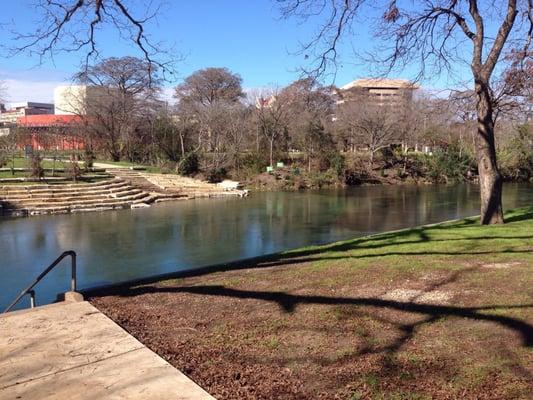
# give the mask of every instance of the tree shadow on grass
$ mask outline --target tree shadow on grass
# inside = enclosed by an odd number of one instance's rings
[[[533,208],[521,214],[519,214],[513,213],[509,216],[505,218],[506,223],[510,223],[523,221],[533,219]]]
[[[252,299],[275,303],[286,313],[293,313],[298,305],[328,305],[371,306],[384,309],[395,310],[426,316],[424,320],[418,323],[406,325],[401,328],[405,333],[405,337],[400,341],[403,342],[411,337],[417,326],[445,317],[460,317],[472,320],[492,322],[512,330],[520,335],[523,347],[533,347],[533,325],[519,319],[506,316],[484,313],[492,309],[508,307],[503,305],[499,305],[479,307],[460,307],[456,306],[428,304],[409,301],[405,302],[371,297],[333,297],[318,295],[299,295],[282,292],[246,290],[230,288],[220,285],[200,285],[198,286],[166,287],[144,286],[132,288],[124,288],[106,294],[111,295],[115,294],[124,297],[138,296],[143,294],[164,293],[188,293],[206,296],[229,297],[239,299]],[[532,308],[533,304],[509,306],[509,308]],[[395,347],[401,346],[399,342]]]

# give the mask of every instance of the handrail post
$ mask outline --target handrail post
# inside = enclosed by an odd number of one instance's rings
[[[71,290],[76,291],[77,287],[76,264],[76,254],[73,250],[69,250],[64,252],[35,279],[27,288],[20,292],[16,299],[2,312],[6,313],[12,309],[26,294],[30,294],[30,302],[32,309],[35,305],[35,293],[33,289],[40,281],[66,257],[70,255],[71,257]]]
[[[77,288],[77,284],[76,267],[77,269],[76,260],[76,253],[72,251],[71,256],[71,291],[75,292]]]
[[[28,293],[30,294],[30,304],[31,308],[34,308],[36,306],[35,297],[35,292],[34,290],[30,290]]]

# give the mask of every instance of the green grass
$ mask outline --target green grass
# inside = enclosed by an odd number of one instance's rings
[[[431,268],[460,269],[469,263],[476,263],[480,257],[490,256],[492,263],[502,263],[516,261],[517,254],[525,263],[533,261],[533,250],[527,243],[533,243],[533,207],[529,207],[506,212],[506,224],[500,225],[480,226],[478,218],[469,218],[462,220],[375,235],[326,245],[302,248],[282,253],[277,257],[283,259],[316,256],[311,268],[318,273],[339,265],[348,263],[357,269],[378,263],[388,265],[387,274],[393,277],[398,270],[404,271],[409,270],[413,271]]]
[[[11,167],[18,168],[30,168],[30,158],[18,157],[14,161],[14,165],[13,164],[12,159],[8,159],[6,165],[2,168],[13,168]],[[54,168],[54,162],[49,160],[43,160],[41,163],[42,168]],[[64,168],[68,163],[56,160],[55,164],[55,168]]]

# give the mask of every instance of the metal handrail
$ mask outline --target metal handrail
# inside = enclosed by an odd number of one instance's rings
[[[39,282],[67,256],[71,256],[71,291],[76,291],[77,286],[76,269],[76,254],[73,250],[69,250],[64,252],[49,266],[34,280],[32,284],[22,291],[20,293],[17,297],[2,313],[5,313],[11,310],[26,294],[30,294],[30,302],[31,308],[35,307],[35,292],[33,289]]]

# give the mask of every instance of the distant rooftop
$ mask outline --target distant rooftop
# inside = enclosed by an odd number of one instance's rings
[[[11,109],[26,108],[38,108],[53,109],[54,105],[53,103],[47,103],[35,102],[26,101],[22,102],[18,102],[12,103],[10,105]]]
[[[404,88],[408,88],[415,89],[419,86],[415,84],[408,80],[402,79],[371,78],[365,78],[361,79],[355,80],[345,85],[340,88],[342,90],[348,90],[355,87],[370,88],[378,88],[382,89],[389,88],[399,89]]]
[[[66,125],[72,123],[77,123],[81,121],[81,117],[74,115],[64,115],[45,114],[41,115],[34,115],[22,116],[17,119],[17,124],[28,127],[38,127],[59,126]]]

